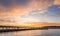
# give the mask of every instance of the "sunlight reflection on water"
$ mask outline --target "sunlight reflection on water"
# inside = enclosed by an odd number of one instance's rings
[[[60,36],[60,29],[50,29],[46,30],[33,30],[21,31],[12,32],[0,33],[0,36]]]

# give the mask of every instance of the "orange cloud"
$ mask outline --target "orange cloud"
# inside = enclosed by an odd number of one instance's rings
[[[11,13],[12,12],[15,14],[25,14],[26,15],[27,14],[34,9],[41,9],[42,11],[46,11],[42,9],[47,9],[45,8],[52,5],[50,1],[48,0],[45,1],[45,0],[36,1],[34,0],[31,2],[26,6],[13,5],[11,9]]]
[[[42,9],[40,10],[44,9],[52,4],[51,3],[49,0],[44,0],[36,1],[34,0],[27,5],[28,6],[23,6],[14,4],[9,7],[8,6],[8,10],[7,7],[3,6],[0,6],[0,10],[1,8],[0,12],[5,14],[6,13],[11,14],[9,13],[16,15],[24,14],[28,13],[34,9]],[[43,10],[43,11],[44,11],[45,10]]]
[[[41,10],[40,13],[43,12],[44,12],[48,9],[46,9],[47,7],[52,5],[52,2],[48,0],[42,0],[36,1],[34,0],[27,5],[28,6],[23,6],[14,4],[8,7],[2,6],[1,4],[0,9],[0,16],[7,17],[7,19],[13,19],[13,18],[18,20],[22,17],[19,16],[24,15],[28,15],[30,12],[31,11],[35,10],[33,9],[38,9],[39,10],[40,9]],[[57,0],[56,2],[58,2]],[[43,9],[44,9],[44,10],[43,11]]]
[[[25,14],[26,15],[27,14],[34,9],[41,9],[42,11],[40,12],[42,12],[46,11],[42,9],[46,9],[46,7],[50,6],[54,3],[55,4],[60,4],[60,0],[53,0],[55,1],[51,0],[32,0],[32,2],[31,2],[26,6],[16,5],[14,2],[10,7],[0,6],[0,14],[9,14],[20,15]],[[0,5],[2,5],[1,3]],[[14,1],[15,0],[13,0],[13,1]],[[9,9],[6,9],[7,8]]]
[[[59,5],[60,4],[60,0],[54,0],[54,4],[57,5]]]

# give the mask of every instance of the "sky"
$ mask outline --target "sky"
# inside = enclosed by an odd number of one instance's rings
[[[48,22],[52,23],[52,22],[56,23],[60,23],[60,0],[0,0],[0,22],[7,22],[11,23],[9,22],[18,23],[31,22]]]

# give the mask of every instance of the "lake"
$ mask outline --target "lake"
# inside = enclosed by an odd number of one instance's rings
[[[31,30],[21,31],[9,32],[0,33],[0,36],[60,36],[60,29],[50,29],[46,30]]]

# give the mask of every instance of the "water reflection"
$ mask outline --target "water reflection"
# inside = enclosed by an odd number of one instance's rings
[[[60,36],[60,29],[50,29],[46,30],[34,30],[22,31],[12,32],[0,33],[0,36]]]

